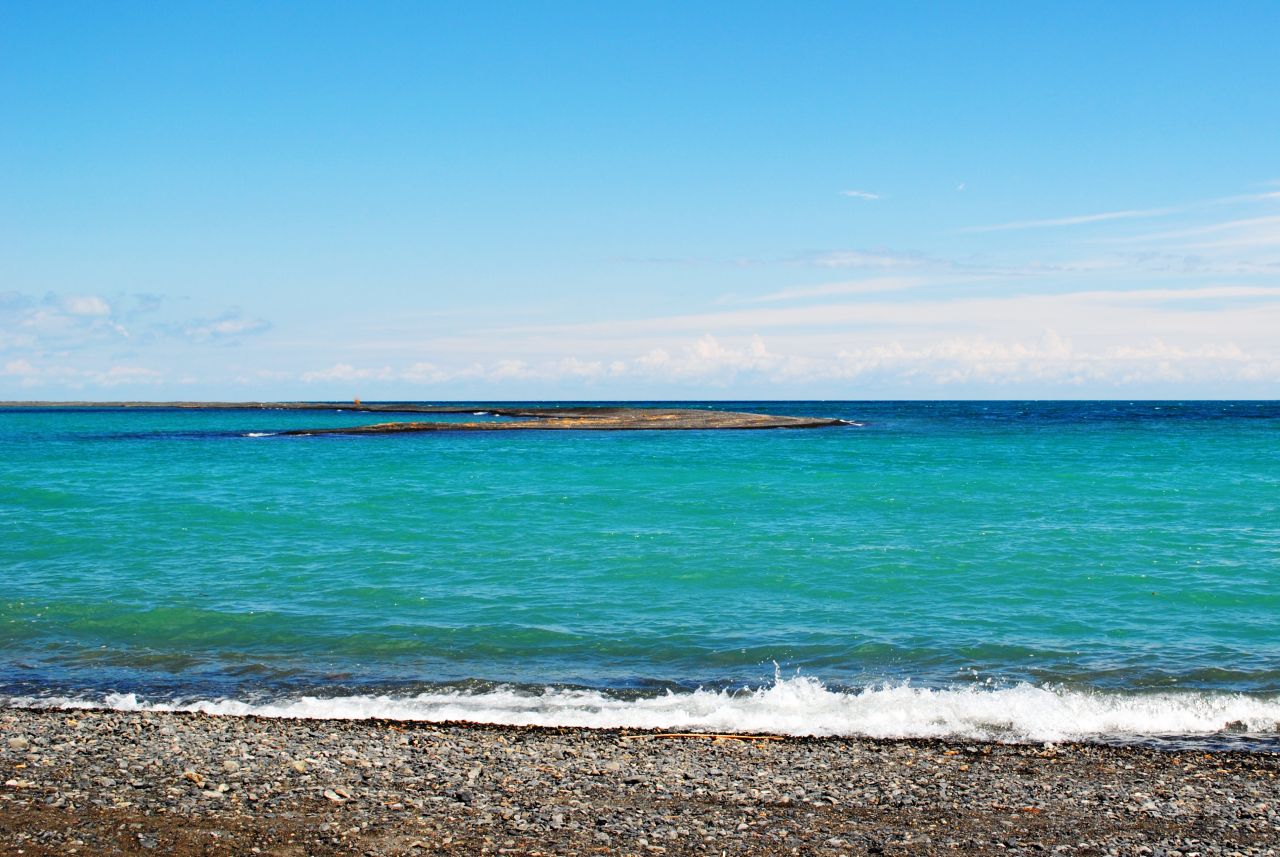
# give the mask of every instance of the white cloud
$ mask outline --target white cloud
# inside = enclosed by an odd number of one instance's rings
[[[238,375],[234,380],[235,384],[246,385],[258,384],[265,381],[270,382],[274,381],[279,382],[295,380],[295,373],[283,370],[258,369],[249,374]]]
[[[905,347],[900,344],[842,351],[836,361],[853,378],[877,374],[903,381],[920,381],[939,386],[1048,384],[1073,386],[1094,384],[1123,387],[1143,384],[1230,381],[1280,383],[1280,358],[1274,353],[1251,353],[1228,341],[1189,347],[1174,345],[1159,338],[1096,349],[1080,349],[1051,329],[1038,340],[997,341],[982,337],[957,337],[922,347]]]
[[[542,361],[535,364],[522,359],[510,358],[499,359],[488,364],[469,364],[450,369],[428,362],[415,362],[399,369],[388,366],[376,368],[359,368],[350,364],[340,363],[323,370],[305,372],[298,376],[301,381],[309,383],[342,381],[401,382],[418,385],[425,384],[438,384],[457,381],[475,381],[487,383],[499,383],[513,381],[556,380],[564,379],[593,380],[600,379],[616,373],[614,368],[600,360],[582,360],[572,357]]]
[[[498,361],[485,375],[489,380],[498,381],[531,379],[535,374],[525,361],[516,359],[506,359]]]
[[[449,379],[449,374],[434,364],[425,362],[416,362],[408,367],[400,374],[404,380],[414,383],[437,383]]]
[[[781,336],[773,346],[761,334],[719,335],[708,333],[628,353],[628,346],[614,343],[594,357],[507,358],[452,368],[433,363],[371,369],[339,364],[322,372],[303,373],[304,380],[480,385],[536,382],[594,385],[614,382],[674,385],[694,390],[746,385],[802,391],[817,387],[845,389],[851,383],[908,388],[984,389],[1036,385],[1049,389],[1098,387],[1122,390],[1153,383],[1245,383],[1280,384],[1280,350],[1255,336],[1249,347],[1220,332],[1199,341],[1176,341],[1166,336],[1094,336],[1084,327],[1083,345],[1054,325],[1033,338],[1007,334],[883,336],[874,332],[836,332],[822,338]]]
[[[824,268],[884,268],[917,267],[927,264],[932,260],[916,255],[885,252],[868,252],[853,250],[824,252],[804,259],[804,263]]]
[[[118,365],[112,367],[104,372],[96,373],[90,373],[97,383],[104,386],[113,386],[144,383],[151,384],[160,382],[164,376],[159,371],[144,367]]]
[[[37,375],[38,371],[29,361],[20,359],[7,362],[4,366],[4,374],[7,375],[21,377],[29,377]]]
[[[186,337],[197,341],[212,340],[226,340],[262,332],[270,328],[270,323],[262,319],[242,317],[238,312],[233,311],[213,319],[193,321],[184,326],[183,333]]]
[[[25,358],[6,362],[0,375],[17,379],[20,386],[27,388],[60,387],[76,389],[158,384],[164,380],[164,373],[146,367],[118,364],[102,369],[45,363],[33,363]]]
[[[616,361],[609,363],[598,360],[583,360],[573,357],[568,357],[555,362],[552,366],[553,377],[575,378],[581,380],[596,381],[618,373],[623,365]]]
[[[81,326],[81,322],[72,316],[57,310],[40,309],[26,314],[20,322],[22,326],[30,329],[40,334],[55,334],[72,328]]]
[[[893,277],[884,277],[790,288],[748,299],[750,303],[763,303],[842,295],[871,294],[911,289],[927,284],[928,280],[917,278]]]
[[[238,310],[232,309],[214,317],[185,320],[153,318],[166,305],[163,300],[149,294],[125,295],[111,301],[96,295],[60,295],[51,293],[39,298],[14,292],[0,295],[0,325],[9,324],[23,336],[0,336],[0,348],[24,347],[33,350],[79,351],[99,347],[117,347],[121,340],[149,343],[173,337],[200,342],[207,341],[229,342],[268,329],[271,324],[261,319],[244,317]]]
[[[35,342],[34,337],[28,334],[13,335],[0,330],[0,351],[21,348],[29,347]]]
[[[922,345],[910,345],[896,340],[878,344],[846,347],[823,357],[773,352],[758,335],[738,344],[727,344],[709,334],[675,351],[656,349],[628,363],[627,373],[667,382],[720,386],[743,380],[743,375],[776,385],[815,384],[872,380],[901,386],[982,387],[1036,384],[1073,387],[1088,384],[1128,387],[1141,384],[1227,381],[1280,383],[1280,356],[1274,353],[1249,352],[1228,341],[1189,347],[1169,343],[1158,338],[1095,349],[1081,349],[1052,329],[1033,339],[997,340],[982,336],[949,338]]]
[[[1005,387],[1018,394],[1074,386],[1104,394],[1152,383],[1199,383],[1212,393],[1214,381],[1280,384],[1280,252],[1280,215],[1275,214],[1279,191],[1164,208],[1137,208],[973,228],[990,231],[1113,222],[1198,211],[1160,224],[1107,229],[1130,234],[1118,245],[1090,230],[1087,245],[1022,241],[1029,236],[951,242],[964,246],[953,258],[880,249],[835,251],[806,255],[765,247],[768,257],[724,278],[736,296],[716,303],[667,302],[676,289],[664,285],[646,306],[685,309],[680,315],[661,309],[610,319],[605,301],[585,300],[557,317],[549,307],[492,307],[491,315],[438,323],[400,314],[374,331],[337,320],[292,329],[292,341],[263,337],[237,366],[208,355],[215,344],[240,342],[271,325],[237,310],[176,313],[175,304],[154,305],[146,315],[134,295],[0,295],[0,376],[8,387],[80,387],[171,383],[199,376],[215,396],[216,384],[243,383],[290,393],[291,387],[329,383],[354,395],[406,395],[417,389],[440,389],[443,395],[482,395],[486,388],[558,394],[583,389],[620,397],[677,385],[690,392],[755,384],[782,395],[851,391],[865,384],[885,392],[934,386],[956,391]],[[645,282],[625,282],[637,294],[626,305],[643,306]],[[1229,203],[1254,203],[1205,215],[1204,208]],[[853,199],[876,198],[870,191],[855,191]]]
[[[110,315],[111,307],[105,300],[96,296],[74,296],[66,298],[63,302],[63,307],[69,314],[79,316],[104,317]]]
[[[718,385],[730,382],[741,373],[771,373],[778,369],[783,358],[771,353],[759,336],[751,337],[745,345],[738,347],[727,346],[714,336],[705,335],[673,352],[666,349],[654,349],[629,363],[624,362],[624,372],[640,374],[661,381],[712,383]]]
[[[545,338],[556,350],[582,349],[587,343],[620,343],[630,338],[788,330],[807,337],[826,330],[835,335],[853,330],[873,330],[884,336],[903,331],[944,336],[956,331],[1015,335],[1050,324],[1099,333],[1131,336],[1139,330],[1156,336],[1172,331],[1194,330],[1271,337],[1280,326],[1280,286],[1214,286],[1182,289],[1089,290],[1051,294],[1025,293],[1002,296],[963,296],[908,300],[880,298],[856,301],[795,306],[749,308],[680,316],[614,320],[591,323],[510,328],[487,332],[511,340]],[[1184,305],[1198,303],[1202,305],[1188,310]]]
[[[882,194],[861,190],[845,190],[840,192],[842,196],[870,201],[878,200],[882,198]]]
[[[264,329],[268,325],[265,321],[258,319],[228,319],[209,325],[207,329],[212,336],[231,336]]]
[[[307,383],[342,381],[377,380],[386,380],[393,377],[393,373],[389,366],[375,369],[367,368],[357,368],[347,363],[338,363],[326,369],[306,372],[300,375],[300,380]]]

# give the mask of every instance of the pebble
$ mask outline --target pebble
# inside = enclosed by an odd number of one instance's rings
[[[785,855],[916,854],[1198,855],[1207,857],[1280,855],[1280,754],[1062,744],[1030,745],[855,739],[720,740],[654,737],[645,733],[349,721],[319,722],[151,713],[85,712],[73,720],[63,712],[0,710],[10,752],[0,754],[0,842],[45,842],[27,853],[213,853],[268,853],[272,854],[541,853]],[[40,763],[33,762],[27,735],[40,735]]]

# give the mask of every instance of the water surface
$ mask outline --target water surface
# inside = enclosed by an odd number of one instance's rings
[[[0,692],[13,701],[56,698],[123,705],[210,704],[284,713],[472,717],[523,722],[745,726],[801,732],[1066,737],[1210,733],[1232,722],[1259,735],[1275,731],[1280,709],[1280,406],[1275,403],[983,403],[753,402],[714,407],[851,419],[857,427],[768,431],[460,433],[376,436],[275,437],[277,430],[423,418],[417,415],[276,411],[0,410]]]

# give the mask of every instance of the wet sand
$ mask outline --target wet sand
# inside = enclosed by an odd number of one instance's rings
[[[1280,754],[1163,750],[1085,745],[1009,745],[961,741],[675,736],[633,731],[529,728],[377,721],[314,721],[176,714],[0,709],[0,838],[5,854],[278,854],[282,855],[557,854],[641,855],[646,854],[802,855],[877,854],[1270,855],[1280,853]]]

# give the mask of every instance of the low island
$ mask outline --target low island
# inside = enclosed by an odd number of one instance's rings
[[[0,408],[95,409],[267,410],[336,411],[381,414],[470,414],[507,418],[499,421],[397,421],[358,426],[290,429],[280,435],[365,434],[458,431],[589,430],[593,431],[815,428],[848,425],[847,421],[832,418],[788,416],[697,408],[602,406],[542,407],[505,407],[410,404],[399,403],[265,402],[2,402]]]
[[[680,430],[810,428],[843,425],[844,421],[838,419],[802,417],[683,408],[576,407],[572,408],[487,408],[483,414],[511,418],[503,421],[467,422],[385,422],[362,426],[291,430],[281,433],[288,435],[340,434],[369,434],[448,431],[605,430]],[[436,413],[465,412],[436,410]]]

